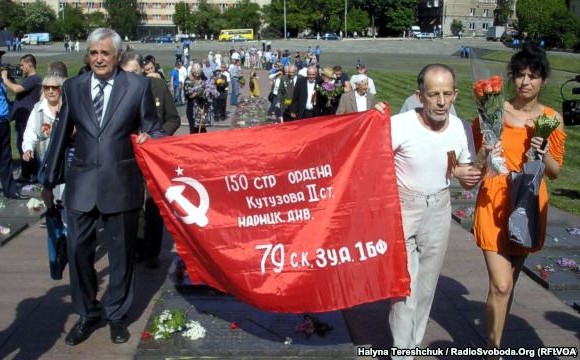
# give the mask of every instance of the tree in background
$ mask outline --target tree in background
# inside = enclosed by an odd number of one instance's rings
[[[104,6],[109,14],[109,20],[111,27],[123,37],[135,34],[137,26],[140,22],[140,13],[138,9],[136,1],[118,0],[105,0]]]
[[[108,18],[106,14],[102,12],[97,10],[98,11],[91,11],[90,13],[86,14],[87,28],[87,33],[88,33],[94,29],[102,27],[107,27],[108,25]]]
[[[260,11],[260,7],[257,3],[252,3],[248,0],[243,0],[242,2],[226,10],[221,17],[225,23],[220,26],[227,28],[252,28],[256,34],[261,26],[262,21]]]
[[[453,20],[450,26],[450,27],[452,34],[456,36],[461,32],[465,29],[464,28],[463,24],[460,20],[454,19]]]
[[[386,0],[386,19],[387,23],[386,34],[390,36],[400,36],[416,22],[417,16],[417,0]]]
[[[545,41],[547,47],[552,47],[580,50],[580,18],[576,16],[566,9],[561,9],[552,13],[550,21],[542,25],[542,37]]]
[[[374,19],[374,23],[379,35],[386,36],[401,36],[401,34],[415,24],[417,17],[417,8],[418,0],[352,0],[353,4],[368,12],[369,19]]]
[[[316,22],[319,17],[317,11],[313,8],[310,0],[286,0],[286,16],[287,22],[286,26],[289,33],[297,35],[305,31],[307,32],[310,30],[315,33],[320,30],[316,28],[317,24]],[[265,33],[279,36],[283,34],[284,27],[283,6],[283,0],[272,0],[271,4],[263,7],[264,21],[268,26]]]
[[[190,15],[190,11],[188,5],[184,2],[180,2],[175,5],[175,11],[173,17],[173,22],[177,27],[179,32],[186,34],[190,34],[189,33],[188,23]]]
[[[370,23],[368,15],[366,11],[357,7],[352,7],[354,8],[348,10],[347,17],[347,30],[349,34],[353,34],[355,30],[359,35],[359,36],[363,35],[364,31],[369,27]]]
[[[518,20],[518,29],[522,35],[522,33],[526,33],[531,37],[535,39],[543,38],[543,30],[550,26],[549,22],[553,21],[553,15],[556,13],[563,13],[563,10],[567,10],[564,1],[558,0],[518,0],[516,4],[516,13]]]
[[[87,23],[88,25],[87,17],[79,7],[69,6],[65,5],[63,11],[59,12],[59,19],[50,26],[50,31],[52,35],[53,39],[62,39],[66,37],[77,39],[87,38]]]
[[[497,0],[497,5],[494,11],[494,26],[507,26],[510,19],[513,15],[514,12],[513,7],[514,9],[515,0]]]
[[[24,7],[25,20],[26,32],[47,32],[51,24],[55,22],[57,17],[53,9],[45,2],[38,0],[33,3],[29,4]]]
[[[23,5],[19,5],[10,0],[0,0],[0,30],[7,28],[13,31],[18,31],[16,30],[25,31],[25,13]]]
[[[188,29],[193,29],[194,32],[202,37],[205,35],[215,34],[219,33],[221,13],[212,5],[208,4],[207,0],[200,0],[197,11],[191,12],[188,21]]]

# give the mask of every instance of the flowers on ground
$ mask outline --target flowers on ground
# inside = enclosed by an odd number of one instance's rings
[[[146,340],[152,337],[156,340],[163,339],[169,339],[173,334],[180,333],[185,337],[194,340],[205,337],[206,331],[200,323],[192,320],[188,321],[186,312],[183,310],[165,310],[154,317],[150,330],[142,334],[142,339]]]
[[[476,105],[480,120],[480,125],[485,145],[493,146],[500,140],[503,124],[504,101],[503,90],[503,81],[502,77],[497,75],[490,78],[476,81],[473,85],[473,92],[476,99]],[[487,164],[488,174],[491,176],[508,173],[505,157],[497,156],[485,155],[485,151],[481,151],[476,162],[479,167],[483,167],[485,161]]]

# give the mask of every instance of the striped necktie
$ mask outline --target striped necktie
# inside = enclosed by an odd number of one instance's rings
[[[93,104],[95,112],[99,126],[102,126],[102,121],[104,102],[104,89],[107,84],[107,82],[101,81],[99,81],[97,94],[93,100]]]

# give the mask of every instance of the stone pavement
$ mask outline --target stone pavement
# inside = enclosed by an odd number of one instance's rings
[[[331,358],[352,359],[369,357],[357,356],[357,346],[373,346],[375,350],[389,347],[389,333],[387,324],[388,302],[384,301],[363,305],[343,311],[315,315],[335,328],[326,336],[313,335],[309,339],[293,330],[302,319],[296,315],[265,313],[242,303],[231,297],[203,287],[184,286],[175,282],[174,265],[176,254],[170,239],[165,238],[160,268],[153,270],[137,265],[136,297],[130,316],[131,338],[127,344],[115,345],[110,342],[108,328],[103,324],[85,343],[72,347],[64,345],[64,337],[76,320],[70,301],[67,272],[62,280],[54,281],[49,278],[46,245],[46,230],[39,226],[39,213],[33,213],[27,221],[29,226],[0,248],[0,281],[2,292],[0,299],[0,359],[169,359],[181,358],[247,359],[300,358],[318,359]],[[423,346],[430,349],[481,348],[485,342],[484,314],[487,291],[487,275],[483,259],[470,234],[461,224],[452,223],[449,249],[439,283]],[[537,350],[542,347],[578,347],[580,340],[580,316],[577,312],[531,278],[522,274],[517,286],[516,294],[504,336],[504,347],[532,349]],[[167,307],[189,309],[189,318],[200,321],[208,331],[205,338],[195,341],[185,341],[180,335],[166,341],[139,340],[153,314]],[[103,249],[99,248],[96,266],[102,289],[107,283],[107,260]],[[567,215],[566,226],[579,226],[580,217]],[[0,221],[16,207],[19,203],[8,203],[7,212],[1,214]],[[564,215],[555,211],[557,220],[564,226]],[[226,130],[229,124],[221,124],[216,130]],[[262,85],[262,95],[270,89],[267,85]],[[447,359],[453,356],[427,356],[433,358]],[[292,338],[292,345],[284,344],[287,337]],[[232,330],[231,323],[236,322],[239,327]],[[186,126],[182,126],[180,133],[186,132]],[[560,357],[553,355],[544,357],[554,359]],[[474,355],[463,358],[482,358]]]

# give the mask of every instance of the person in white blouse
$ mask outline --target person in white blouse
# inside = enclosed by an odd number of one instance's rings
[[[34,156],[34,150],[38,144],[39,155],[41,159],[43,158],[49,143],[50,135],[56,117],[61,105],[61,89],[63,81],[62,77],[55,75],[50,75],[45,77],[42,83],[43,96],[41,100],[35,104],[33,109],[29,117],[24,134],[22,146],[24,161],[30,161]]]
[[[51,132],[56,123],[62,100],[61,90],[64,79],[58,75],[50,74],[43,79],[41,100],[35,104],[27,122],[23,137],[22,150],[23,152],[22,159],[27,162],[32,160],[35,155],[35,149],[38,149],[37,154],[41,162],[44,157],[49,146]],[[61,200],[64,190],[64,183],[54,188],[54,195],[57,200]]]

